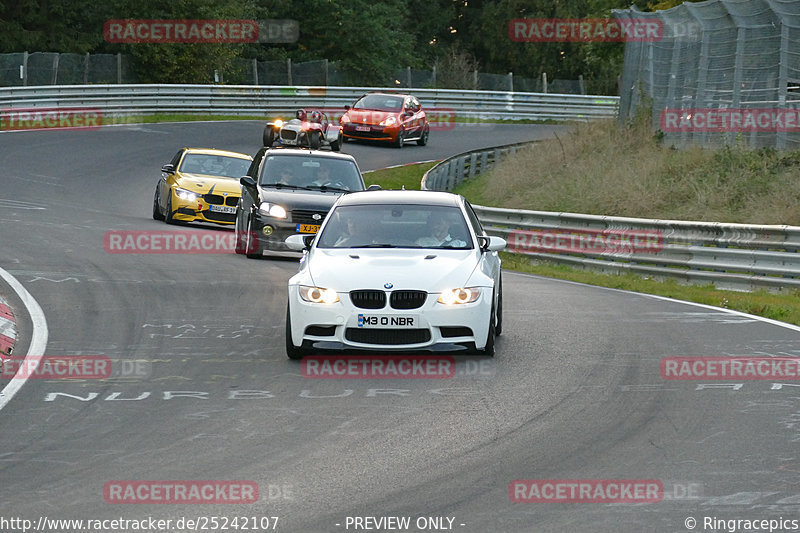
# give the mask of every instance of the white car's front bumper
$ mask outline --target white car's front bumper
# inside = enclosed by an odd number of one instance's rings
[[[483,287],[479,299],[469,304],[446,305],[437,302],[438,293],[430,293],[422,307],[415,309],[393,309],[390,304],[390,291],[386,291],[386,306],[380,309],[368,309],[355,307],[348,292],[338,293],[339,301],[332,304],[311,303],[300,299],[298,285],[289,285],[289,311],[291,319],[291,332],[293,344],[298,347],[311,344],[316,348],[378,350],[416,350],[437,349],[459,344],[474,343],[477,349],[484,349],[487,340],[492,306],[492,288]]]

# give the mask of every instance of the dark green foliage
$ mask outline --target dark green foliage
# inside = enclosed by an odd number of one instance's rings
[[[515,43],[508,36],[508,22],[515,18],[557,18],[610,17],[612,8],[630,8],[631,0],[225,0],[105,0],[0,0],[0,53],[15,52],[125,53],[132,56],[139,81],[206,83],[213,81],[213,71],[219,71],[225,82],[235,83],[248,67],[243,59],[304,61],[328,59],[350,78],[343,81],[350,84],[386,84],[400,67],[430,69],[433,64],[453,65],[452,57],[464,59],[454,63],[483,72],[537,78],[545,71],[550,79],[575,79],[582,74],[589,94],[617,94],[616,78],[620,74],[624,45],[620,43]],[[106,20],[123,19],[249,19],[288,18],[300,21],[300,40],[290,44],[112,44],[104,41],[102,31]],[[637,0],[632,3],[643,11],[656,5],[651,1]],[[451,77],[465,77],[456,72]]]

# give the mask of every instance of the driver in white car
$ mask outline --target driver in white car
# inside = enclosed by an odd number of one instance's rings
[[[450,222],[440,213],[434,212],[429,216],[428,225],[431,235],[420,237],[416,242],[417,245],[425,247],[462,247],[466,246],[466,241],[455,239],[450,235]]]

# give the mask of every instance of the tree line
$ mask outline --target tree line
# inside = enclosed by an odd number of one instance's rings
[[[442,71],[472,70],[534,78],[546,72],[549,78],[575,79],[580,75],[595,87],[605,87],[607,93],[616,93],[616,79],[621,70],[624,47],[623,43],[549,43],[512,41],[508,32],[509,21],[521,18],[556,18],[565,19],[611,17],[611,9],[634,6],[643,11],[668,8],[680,2],[671,0],[656,3],[637,0],[212,0],[0,0],[0,52],[123,53],[132,56],[139,81],[153,83],[209,83],[215,69],[223,71],[233,58],[304,61],[328,58],[357,75],[365,86],[386,79],[395,69],[405,67],[428,69],[435,65]],[[104,22],[121,19],[252,19],[293,19],[299,21],[299,38],[295,43],[183,44],[108,43],[103,37]]]

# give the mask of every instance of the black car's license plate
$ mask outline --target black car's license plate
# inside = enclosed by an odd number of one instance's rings
[[[296,231],[300,233],[317,233],[321,225],[303,224],[296,224]]]

